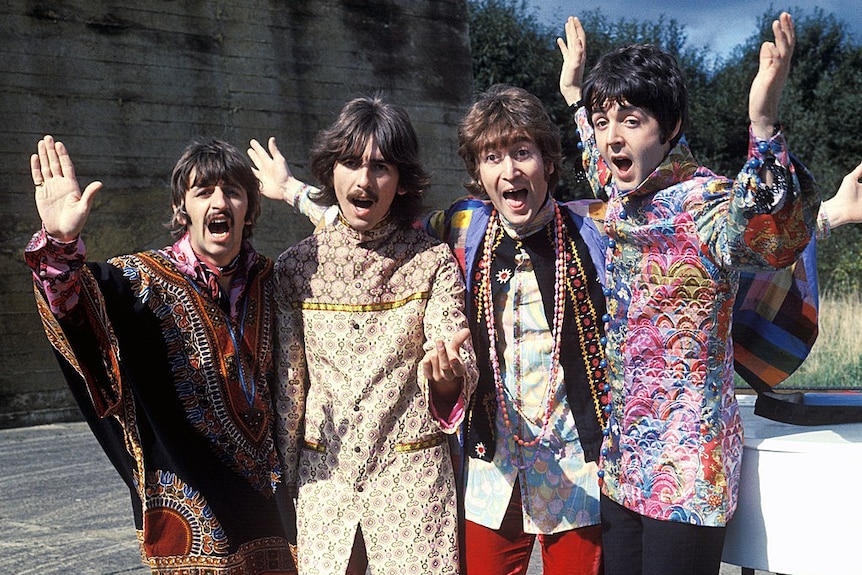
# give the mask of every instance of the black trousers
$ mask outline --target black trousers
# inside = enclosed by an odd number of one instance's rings
[[[651,519],[629,510],[602,495],[600,500],[602,519],[602,540],[605,575],[719,575],[726,528],[722,527],[707,527],[677,522]]]

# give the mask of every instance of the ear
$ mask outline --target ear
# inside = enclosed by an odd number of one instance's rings
[[[399,195],[404,195],[408,192],[403,187],[399,186],[396,191],[396,194]]]
[[[183,225],[188,225],[188,221],[186,215],[186,213],[182,206],[173,205],[172,207],[174,215],[175,220]]]
[[[546,179],[552,174],[553,174],[555,170],[555,166],[553,162],[546,162],[545,165],[545,175]]]
[[[678,137],[681,129],[681,126],[682,118],[678,119],[675,127],[668,139],[668,141],[672,141]]]

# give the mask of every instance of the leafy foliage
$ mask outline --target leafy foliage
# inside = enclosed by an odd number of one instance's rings
[[[862,160],[862,50],[841,22],[818,8],[809,13],[794,10],[797,42],[789,81],[782,97],[781,119],[793,153],[812,170],[824,192],[824,199],[833,195],[843,176]],[[718,173],[734,176],[743,164],[747,150],[747,95],[758,66],[759,45],[771,37],[771,23],[777,14],[765,13],[758,19],[758,33],[736,48],[724,59],[688,45],[685,28],[672,18],[650,22],[625,19],[610,21],[597,10],[579,15],[588,37],[587,73],[600,55],[621,45],[637,42],[654,43],[674,55],[685,73],[689,89],[690,120],[685,133],[696,159]],[[579,164],[578,140],[567,106],[557,90],[561,57],[554,41],[563,31],[544,26],[528,11],[524,0],[468,0],[475,91],[480,91],[497,82],[523,87],[539,97],[560,129],[566,160],[556,196],[562,199],[590,196],[589,190],[578,180]],[[845,226],[834,231],[831,239],[818,245],[820,289],[835,294],[859,292],[862,287],[862,229],[858,226]]]

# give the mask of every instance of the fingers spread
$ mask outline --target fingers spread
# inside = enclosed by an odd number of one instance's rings
[[[57,142],[56,146],[56,150],[61,171],[63,175],[74,180],[75,174],[74,165],[71,160],[69,153],[65,146],[62,142]]]

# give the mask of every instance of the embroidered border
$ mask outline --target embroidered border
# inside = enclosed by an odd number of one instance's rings
[[[308,301],[293,302],[293,308],[298,309],[316,311],[332,311],[355,312],[383,311],[395,309],[403,306],[413,301],[430,299],[430,292],[418,292],[407,297],[396,301],[371,304],[359,304],[355,305]]]
[[[411,442],[401,443],[395,445],[394,450],[398,453],[406,453],[418,451],[438,446],[447,442],[447,435],[441,433]],[[326,449],[322,443],[303,439],[303,448],[320,453],[325,453]]]

